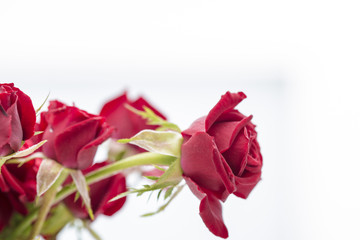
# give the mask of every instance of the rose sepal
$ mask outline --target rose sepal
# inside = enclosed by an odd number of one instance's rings
[[[26,156],[28,156],[33,153],[38,149],[44,144],[48,141],[46,140],[44,140],[24,150],[18,151],[4,157],[0,157],[0,169],[1,167],[1,166],[11,159],[11,160],[15,160],[20,164],[21,164],[20,166],[27,161],[37,157],[28,157]],[[23,158],[25,157],[27,157],[27,158]]]

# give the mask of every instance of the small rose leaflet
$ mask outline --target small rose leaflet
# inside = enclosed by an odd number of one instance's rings
[[[91,206],[94,213],[95,218],[100,215],[103,214],[107,216],[111,216],[121,209],[125,202],[126,197],[117,200],[112,202],[108,202],[115,196],[126,191],[126,181],[125,177],[121,172],[113,176],[94,183],[89,186],[89,193],[91,201]],[[81,199],[80,198],[75,201],[77,195],[73,194],[71,196],[67,197],[64,201],[66,205],[76,217],[83,219],[90,219],[88,212]],[[110,164],[109,160],[101,163],[97,163],[90,167],[82,171],[84,175],[95,170]]]

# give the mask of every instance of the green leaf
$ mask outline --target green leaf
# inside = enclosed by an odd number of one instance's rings
[[[174,187],[171,187],[167,189],[165,193],[164,200],[165,200],[169,197],[170,197],[173,191]]]
[[[41,109],[44,105],[48,99],[50,94],[50,92],[49,92],[46,98],[40,106],[36,111],[36,113],[37,117]]]
[[[60,174],[63,170],[64,169],[62,165],[58,164],[56,161],[48,159],[43,159],[41,163],[36,177],[37,187],[37,196],[40,196],[48,190],[55,182],[60,175]]]
[[[162,190],[159,190],[157,197],[157,199],[158,201],[162,192]]]
[[[166,169],[154,164],[152,166],[161,171],[165,172],[166,170]]]
[[[0,158],[0,169],[4,163],[8,160],[15,158],[21,158],[29,155],[34,152],[44,144],[48,141],[46,140],[44,140],[40,142],[39,143],[32,146],[24,150],[15,152],[16,153],[11,154],[7,156],[3,157]]]
[[[44,223],[44,226],[42,227],[41,234],[45,235],[49,235],[56,236],[59,231],[68,223],[74,219],[74,216],[64,204],[60,203],[55,207],[52,208],[49,215]]]
[[[155,184],[151,185],[152,188],[157,189],[166,187],[170,186],[174,186],[178,184],[183,179],[182,176],[182,171],[180,163],[180,158],[178,158],[172,163],[164,174],[160,176],[158,180]]]
[[[43,133],[45,131],[36,131],[33,136],[39,135]]]
[[[87,184],[84,176],[80,170],[74,170],[70,172],[72,178],[76,186],[79,193],[82,198],[85,205],[88,211],[89,215],[92,220],[94,220],[94,217],[93,212],[91,208],[91,205],[89,193]]]
[[[155,183],[151,185],[143,185],[143,188],[139,189],[134,189],[130,191],[123,193],[122,193],[115,197],[110,200],[110,202],[121,198],[133,193],[137,193],[137,196],[139,196],[146,192],[162,189],[169,187],[173,187],[177,185],[181,182],[182,178],[182,170],[180,164],[180,158],[179,158],[174,161],[163,175],[159,177],[159,178],[156,183]]]
[[[177,187],[177,190],[165,204],[160,207],[159,207],[157,211],[141,215],[143,216],[141,217],[146,217],[154,215],[159,213],[165,210],[166,208],[181,191],[183,189],[184,185]]]
[[[20,167],[27,162],[36,158],[43,158],[41,159],[47,158],[44,154],[40,152],[37,152],[27,157],[23,158],[19,158],[11,159],[7,161],[6,160],[6,164],[18,164],[18,167]]]
[[[179,127],[175,124],[171,123],[156,115],[150,108],[146,107],[144,107],[144,111],[141,111],[136,109],[129,105],[125,105],[129,110],[137,114],[145,119],[147,119],[147,124],[150,125],[160,125],[162,130],[173,130],[180,133],[181,131]]]
[[[144,177],[150,180],[154,180],[155,181],[159,179],[159,177],[155,176],[146,176]]]
[[[129,139],[121,139],[117,142],[124,143],[130,143],[138,146],[150,152],[152,152],[176,157],[180,157],[181,150],[181,146],[183,141],[182,135],[180,133],[172,131],[160,131],[148,130],[144,130]]]
[[[79,198],[80,196],[79,192],[76,192],[74,200],[75,203]]]

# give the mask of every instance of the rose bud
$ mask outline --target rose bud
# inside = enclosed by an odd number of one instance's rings
[[[99,145],[110,137],[112,129],[105,121],[104,117],[90,114],[73,106],[68,106],[58,101],[51,101],[48,108],[48,111],[41,114],[41,120],[39,126],[39,130],[44,132],[41,135],[42,140],[47,140],[47,143],[42,146],[42,151],[47,157],[56,161],[63,165],[64,167],[81,170],[87,168],[93,164],[93,159]]]
[[[17,88],[15,88],[13,82],[9,84],[0,84],[0,157],[8,155],[19,150],[23,141],[28,139],[32,137],[34,133],[34,127],[36,119],[36,115],[31,99],[27,95]]]
[[[184,143],[182,146],[181,165],[184,177],[188,185],[194,194],[201,200],[200,207],[200,214],[205,224],[212,233],[223,238],[228,238],[228,232],[222,217],[222,207],[219,200],[224,202],[231,193],[237,196],[245,199],[259,181],[261,177],[261,170],[263,163],[259,145],[256,139],[257,134],[255,130],[255,126],[251,122],[252,116],[247,117],[233,108],[246,97],[243,92],[233,93],[227,92],[215,106],[211,110],[208,115],[197,120],[186,130],[182,132]]]
[[[126,180],[123,174],[119,173],[113,176],[94,183],[89,186],[89,193],[91,201],[91,206],[94,213],[94,219],[101,214],[103,214],[107,216],[111,216],[119,210],[121,209],[125,202],[126,197],[110,202],[109,201],[117,195],[126,191]],[[83,219],[90,219],[88,212],[81,199],[80,198],[74,201],[76,196],[75,193],[64,199],[64,202],[74,216]],[[103,162],[101,163],[97,163],[90,167],[82,171],[84,175],[101,167],[108,165],[111,162]]]
[[[18,164],[6,164],[1,167],[0,182],[0,231],[8,224],[12,215],[15,211],[23,215],[27,215],[28,211],[25,204],[34,201],[36,194],[36,175],[40,165],[40,159],[35,159],[25,163],[20,167],[18,167]]]
[[[133,136],[142,130],[147,129],[155,129],[159,126],[149,125],[146,124],[147,121],[137,114],[128,109],[125,105],[128,105],[138,110],[144,110],[144,107],[151,109],[156,115],[164,119],[167,119],[161,113],[148,103],[145,99],[141,97],[134,101],[130,101],[127,97],[126,92],[124,94],[106,103],[101,110],[100,115],[106,118],[106,120],[109,124],[115,128],[111,137],[115,139],[129,138]]]

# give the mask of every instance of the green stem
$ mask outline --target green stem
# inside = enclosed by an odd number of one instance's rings
[[[64,182],[68,175],[67,171],[65,169],[60,175],[53,185],[50,187],[44,195],[42,204],[40,208],[39,212],[37,216],[37,220],[36,221],[29,237],[28,240],[33,240],[36,236],[40,234],[42,228],[50,209],[52,205],[59,187]]]
[[[96,240],[101,240],[101,238],[91,227],[89,222],[83,222],[83,226],[87,229],[90,235]]]
[[[98,169],[90,173],[85,176],[87,184],[90,184],[112,176],[118,173],[127,168],[144,165],[170,165],[175,159],[175,157],[154,153],[145,152],[145,153],[137,154],[124,159],[118,161],[104,167]],[[14,239],[26,229],[35,219],[40,217],[40,213],[39,209],[36,209],[28,215],[25,218],[14,231],[12,235],[14,237],[9,239]],[[59,202],[76,191],[76,187],[74,183],[65,186],[56,196],[52,204],[53,205]]]
[[[22,235],[36,218],[39,210],[38,206],[37,208],[33,209],[21,222],[11,233],[11,234],[8,239],[11,240],[19,239],[17,238]]]
[[[145,152],[145,153],[138,154],[118,161],[89,173],[85,177],[86,181],[89,185],[95,182],[99,181],[117,174],[123,170],[131,167],[145,165],[153,165],[151,164],[160,165],[170,165],[176,158],[171,156],[154,153]],[[64,187],[57,195],[55,199],[54,204],[55,204],[62,200],[76,191],[76,187],[74,183],[73,183]]]

